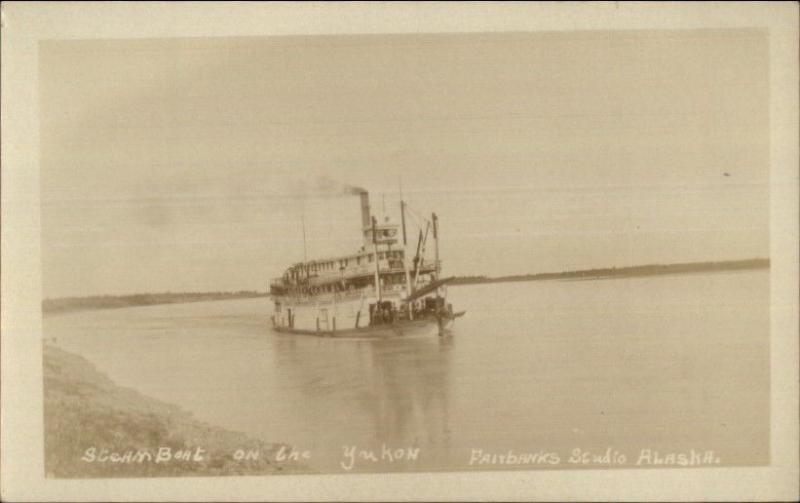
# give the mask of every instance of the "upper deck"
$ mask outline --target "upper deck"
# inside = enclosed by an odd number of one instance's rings
[[[381,224],[370,213],[369,200],[366,192],[359,193],[361,200],[363,245],[357,253],[325,259],[305,261],[293,265],[287,269],[282,276],[271,281],[270,290],[273,295],[317,295],[326,293],[375,288],[376,276],[380,278],[381,288],[387,285],[412,284],[412,288],[417,279],[423,280],[422,276],[431,274],[439,269],[439,263],[424,259],[424,243],[427,238],[427,229],[424,235],[420,232],[420,242],[418,246],[418,256],[413,260],[407,259],[404,244],[398,244],[400,236],[400,226],[389,221],[388,216]]]
[[[313,287],[373,278],[376,272],[376,254],[372,252],[361,252],[356,254],[323,260],[317,260],[296,264],[286,270],[282,277],[273,279],[270,284],[273,291],[296,285],[305,285],[309,287]],[[381,277],[401,275],[405,274],[404,251],[387,249],[377,252],[377,268]],[[415,274],[413,264],[409,264],[409,274],[426,275],[436,271],[436,265],[434,261],[420,259]]]

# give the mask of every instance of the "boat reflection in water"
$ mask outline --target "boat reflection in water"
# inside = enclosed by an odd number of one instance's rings
[[[452,351],[455,343],[453,336],[437,337],[408,337],[373,340],[326,339],[310,336],[276,334],[273,338],[275,380],[280,381],[271,389],[281,389],[287,395],[270,401],[280,407],[285,424],[276,425],[276,438],[285,438],[298,449],[311,451],[311,466],[322,471],[396,471],[428,469],[443,465],[449,449],[448,391]]]

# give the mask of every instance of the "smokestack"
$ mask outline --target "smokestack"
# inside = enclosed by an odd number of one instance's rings
[[[363,191],[359,193],[360,197],[361,206],[362,224],[362,228],[366,228],[371,226],[371,220],[369,200],[369,196],[367,191]]]

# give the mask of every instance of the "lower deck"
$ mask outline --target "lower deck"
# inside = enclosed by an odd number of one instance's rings
[[[306,330],[287,327],[274,326],[275,331],[282,333],[287,333],[303,335],[309,335],[325,337],[348,338],[384,338],[404,336],[426,336],[435,335],[440,331],[436,319],[422,319],[420,320],[409,320],[388,324],[373,326],[367,326],[359,328],[350,328],[339,330]]]
[[[407,331],[418,331],[426,326],[432,326],[435,331],[439,329],[439,323],[449,323],[454,317],[452,307],[444,304],[444,299],[431,297],[419,299],[410,303],[402,301],[405,297],[404,292],[396,291],[382,294],[380,299],[365,293],[359,296],[322,296],[301,298],[285,297],[273,297],[274,311],[271,319],[273,327],[278,331],[307,334],[354,337],[365,336],[366,332],[374,332],[378,337],[383,336],[404,335]]]

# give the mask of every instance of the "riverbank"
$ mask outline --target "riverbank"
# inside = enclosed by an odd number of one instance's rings
[[[61,478],[180,476],[255,475],[310,472],[309,468],[300,463],[276,460],[281,449],[289,451],[288,445],[269,443],[197,421],[187,412],[175,406],[145,396],[131,389],[118,386],[82,357],[45,343],[43,354],[44,388],[44,435],[46,476]]]
[[[171,292],[148,294],[118,295],[110,295],[79,297],[68,297],[42,300],[42,311],[46,314],[101,309],[106,309],[165,304],[225,300],[249,298],[266,297],[268,293],[246,290],[234,292],[189,292],[175,293]]]
[[[770,260],[759,258],[731,261],[681,263],[675,264],[652,264],[639,266],[625,267],[600,268],[585,270],[505,276],[497,277],[475,276],[457,276],[449,280],[448,284],[457,285],[526,281],[585,279],[606,279],[640,277],[662,275],[745,270],[770,268]]]

